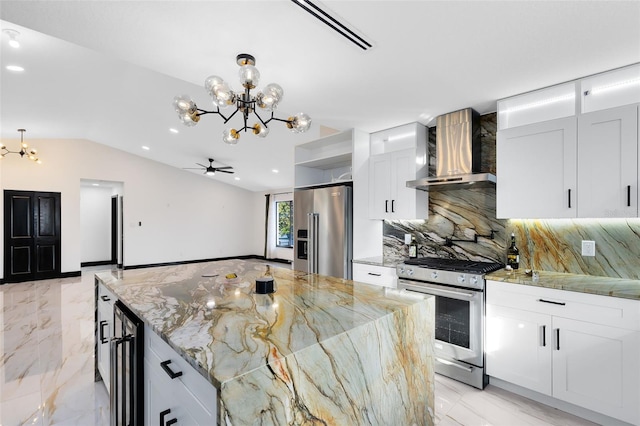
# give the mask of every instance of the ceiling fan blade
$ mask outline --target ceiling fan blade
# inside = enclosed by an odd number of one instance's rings
[[[217,171],[223,173],[233,174],[236,172],[232,171],[224,170],[217,169]]]
[[[181,169],[188,170],[202,170],[202,168],[183,168]]]
[[[208,167],[199,163],[195,163],[198,165],[204,168]]]
[[[223,167],[217,167],[214,169],[218,170],[231,169],[234,167],[230,166],[225,166]]]

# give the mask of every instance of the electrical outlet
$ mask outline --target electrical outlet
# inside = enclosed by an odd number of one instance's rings
[[[410,234],[404,234],[404,242],[406,245],[410,244],[412,239],[412,235]]]
[[[582,256],[595,256],[595,241],[583,240],[582,243]]]

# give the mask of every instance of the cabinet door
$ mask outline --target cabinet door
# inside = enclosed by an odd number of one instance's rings
[[[552,391],[551,344],[551,317],[547,315],[500,306],[487,304],[486,341],[486,369],[489,376],[495,377],[550,396]]]
[[[496,196],[498,218],[568,218],[577,216],[576,201],[577,124],[575,116],[499,131],[497,135],[497,177]]]
[[[612,217],[638,217],[638,211],[638,118],[637,105],[622,107],[598,111],[581,115],[578,120],[578,192],[577,201],[579,217],[603,218]]]
[[[391,160],[389,154],[381,154],[370,157],[370,165],[369,210],[369,215],[370,219],[387,219],[391,208]]]
[[[416,179],[416,149],[407,149],[401,151],[393,152],[391,159],[391,219],[401,219],[426,218],[428,213],[426,210],[426,202],[423,215],[417,215],[417,196],[428,194],[406,186],[407,181]]]
[[[554,337],[553,364],[554,371],[553,388],[553,396],[557,398],[633,424],[640,423],[640,353],[640,332],[562,318],[553,317]]]

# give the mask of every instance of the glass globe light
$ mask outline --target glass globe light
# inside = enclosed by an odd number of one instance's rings
[[[173,105],[177,113],[180,114],[185,112],[189,112],[196,111],[197,107],[194,101],[187,95],[181,95],[175,97],[173,101]]]
[[[236,130],[231,128],[232,129],[227,129],[223,131],[223,141],[228,144],[233,145],[237,144],[237,142],[239,138],[239,134]]]
[[[214,104],[221,108],[225,108],[234,103],[235,99],[235,95],[226,82],[221,82],[223,83],[215,85],[211,94],[213,98]]]
[[[258,85],[260,77],[260,73],[255,66],[247,64],[240,67],[239,76],[241,84],[246,88],[254,88]]]
[[[187,112],[183,112],[185,113],[179,114],[179,119],[181,120],[182,124],[188,127],[192,127],[196,125],[199,121],[201,117],[195,114],[190,114]]]
[[[307,114],[303,113],[299,113],[294,116],[288,118],[289,122],[286,126],[290,129],[295,133],[301,133],[305,132],[310,128],[311,124],[311,118]]]
[[[216,86],[220,85],[225,83],[223,79],[219,76],[211,75],[205,79],[204,86],[204,87],[208,93],[212,96],[214,96],[214,90]]]
[[[259,107],[269,111],[274,110],[278,107],[277,106],[283,97],[283,90],[281,86],[275,83],[271,83],[264,87],[263,91],[257,95],[257,104]]]
[[[253,127],[253,132],[257,137],[264,138],[269,134],[269,128],[259,123],[256,123]]]

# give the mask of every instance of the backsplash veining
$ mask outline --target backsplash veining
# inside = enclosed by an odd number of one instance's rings
[[[506,249],[509,244],[511,232],[515,234],[521,258],[520,268],[532,268],[541,270],[633,279],[640,279],[640,219],[608,219],[504,220],[495,218],[495,188],[478,188],[433,192],[429,194],[429,215],[427,220],[397,221],[383,221],[383,253],[386,259],[401,260],[408,257],[408,249],[404,242],[404,234],[413,234],[419,246],[419,256],[465,259],[506,263]],[[496,113],[481,116],[480,122],[482,141],[482,171],[496,173],[495,151],[496,131]],[[581,253],[581,240],[592,240],[596,242],[596,257],[583,257]],[[429,151],[431,156],[435,151],[435,127],[429,130]],[[445,246],[446,237],[456,240],[472,240],[477,232],[478,242],[454,242],[450,248]],[[430,165],[429,174],[435,176],[435,167]],[[488,239],[491,230],[495,231],[495,239]]]

